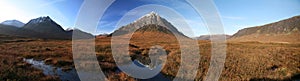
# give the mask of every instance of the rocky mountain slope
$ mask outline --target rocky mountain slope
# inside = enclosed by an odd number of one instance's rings
[[[148,41],[168,41],[172,39],[172,40],[177,38],[175,36],[170,30],[169,30],[166,28],[162,26],[154,24],[149,24],[147,25],[146,25],[136,30],[136,31],[132,36],[131,40],[142,40],[146,42],[146,41],[150,42]]]
[[[230,40],[235,41],[252,41],[269,42],[299,42],[300,40],[300,16],[296,16],[294,17],[276,22],[268,24],[261,26],[247,28],[240,30],[236,33],[234,34]]]
[[[174,33],[179,35],[186,36],[179,31],[169,22],[165,19],[161,17],[156,13],[154,12],[150,12],[152,13],[147,14],[144,16],[140,18],[132,23],[129,24],[125,26],[123,26],[117,30],[112,33],[115,35],[121,35],[128,34],[130,32],[135,32],[132,30],[138,29],[146,25],[152,24],[159,25],[159,27],[163,27],[171,31],[171,32],[175,32]]]

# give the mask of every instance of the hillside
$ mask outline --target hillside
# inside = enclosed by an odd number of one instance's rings
[[[251,41],[268,42],[299,42],[300,40],[300,16],[296,16],[294,17],[276,22],[268,24],[261,26],[247,28],[240,30],[232,36],[231,41]]]

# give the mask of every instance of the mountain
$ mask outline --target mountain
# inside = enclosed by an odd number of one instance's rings
[[[217,40],[222,38],[220,37],[226,37],[224,38],[228,39],[232,36],[229,35],[221,34],[219,35],[202,35],[199,37],[194,38],[194,39],[199,40],[211,40],[211,36],[214,36],[214,39],[218,39]]]
[[[71,37],[70,39],[88,39],[95,38],[92,34],[82,31],[78,29],[69,29],[65,31],[67,34],[68,38]]]
[[[145,15],[132,23],[129,24],[125,26],[123,26],[117,30],[112,33],[115,35],[121,35],[128,34],[130,32],[135,32],[132,30],[137,29],[138,29],[146,25],[155,24],[155,25],[159,25],[159,27],[163,27],[175,33],[176,34],[184,36],[186,36],[180,32],[169,22],[165,19],[161,17],[156,13],[155,12],[151,12],[151,13]]]
[[[83,37],[77,37],[74,39],[90,38],[94,36],[90,34],[77,29],[73,30],[74,29],[66,30],[68,31],[65,30],[58,24],[54,21],[48,16],[46,17],[41,17],[34,19],[31,20],[22,27],[20,28],[13,26],[5,25],[1,25],[0,23],[0,34],[7,35],[23,37],[37,38],[50,39],[72,39],[73,32],[76,32],[76,35],[79,36],[85,36]]]
[[[16,20],[7,20],[3,22],[0,24],[12,26],[19,27],[19,28],[24,26],[25,24],[20,21]]]
[[[55,22],[48,16],[46,17],[41,17],[34,19],[30,20],[27,24],[25,24],[23,28],[26,29],[31,30],[37,32],[48,34],[57,35],[61,35],[65,33],[65,30],[59,25]]]
[[[67,32],[58,24],[54,21],[48,16],[44,17],[42,17],[36,18],[31,20],[22,27],[21,30],[27,30],[27,31],[29,30],[35,32],[37,32],[34,34],[30,34],[26,33],[27,36],[32,37],[38,38],[53,39],[71,39],[71,35]],[[41,34],[38,35],[36,34],[39,33]]]
[[[300,16],[296,16],[294,17],[276,22],[268,24],[261,26],[247,28],[240,30],[232,36],[230,40],[235,41],[252,41],[269,42],[299,42],[300,40]]]

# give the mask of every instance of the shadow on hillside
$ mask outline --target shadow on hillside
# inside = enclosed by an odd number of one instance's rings
[[[249,80],[252,81],[299,81],[300,79],[300,74],[297,74],[289,78],[281,79],[277,79],[263,78],[253,78]]]

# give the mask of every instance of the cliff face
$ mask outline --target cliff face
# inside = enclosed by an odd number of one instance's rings
[[[270,42],[300,42],[299,33],[300,35],[300,16],[297,16],[284,20],[273,23],[271,23],[266,25],[260,26],[255,27],[247,28],[240,30],[231,37],[231,40],[238,41],[253,41]]]

